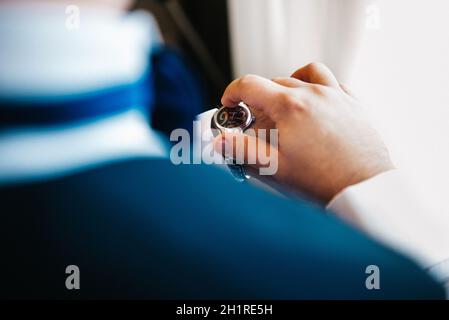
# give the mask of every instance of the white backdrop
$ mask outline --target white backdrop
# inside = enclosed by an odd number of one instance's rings
[[[340,78],[349,79],[352,63],[363,32],[365,9],[373,1],[367,0],[229,0],[230,21],[234,69],[236,76],[249,73],[255,73],[268,77],[283,75],[289,75],[300,66],[312,61],[322,61],[329,65]]]
[[[297,68],[311,61],[322,61],[331,67],[341,82],[348,84],[365,103],[367,110],[389,146],[396,164],[401,168],[423,201],[433,209],[433,213],[445,218],[449,227],[449,188],[447,184],[449,176],[449,2],[445,0],[229,0],[230,22],[235,77],[249,72],[269,77],[290,75]]]

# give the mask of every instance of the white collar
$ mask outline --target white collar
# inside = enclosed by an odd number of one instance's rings
[[[157,24],[151,14],[141,11],[121,15],[105,10],[81,7],[80,12],[80,29],[74,30],[66,29],[66,19],[65,6],[57,3],[41,5],[36,4],[36,8],[21,6],[17,4],[0,4],[0,95],[41,96],[74,94],[133,82],[141,78],[151,68],[148,64],[151,51],[154,46],[161,42],[160,33]]]
[[[149,128],[143,114],[135,109],[120,115],[82,126],[45,128],[31,128],[0,133],[0,185],[50,179],[95,167],[107,163],[135,158],[161,158],[166,157],[167,147],[159,136]]]

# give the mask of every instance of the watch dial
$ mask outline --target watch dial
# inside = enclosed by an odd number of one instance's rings
[[[249,116],[248,112],[244,108],[240,106],[229,108],[222,108],[222,109],[217,116],[217,121],[220,126],[227,128],[232,128],[243,127],[246,123]]]

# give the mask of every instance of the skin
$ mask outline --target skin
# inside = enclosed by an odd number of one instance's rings
[[[229,85],[222,98],[222,105],[231,107],[243,101],[250,106],[256,115],[255,128],[275,128],[279,130],[279,144],[277,148],[268,144],[270,152],[278,162],[278,171],[274,176],[262,177],[266,182],[282,187],[299,194],[305,194],[325,204],[329,203],[335,196],[349,186],[362,182],[384,172],[394,169],[389,153],[379,135],[363,117],[357,100],[349,94],[348,90],[339,84],[332,72],[321,63],[312,63],[298,70],[289,78],[278,78],[270,80],[254,75],[248,75],[236,80]],[[257,140],[256,146],[268,143],[255,137],[239,134],[226,134],[215,139],[215,148],[219,153],[228,150],[226,156],[231,156],[230,151],[236,153],[238,148],[245,148],[246,156],[250,153],[256,154],[258,150],[247,150],[249,139]],[[261,164],[247,165],[252,175],[257,174]]]

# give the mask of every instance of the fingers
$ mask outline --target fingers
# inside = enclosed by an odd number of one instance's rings
[[[309,83],[338,88],[340,87],[337,80],[331,71],[328,67],[321,63],[311,63],[296,71],[291,77],[308,83]]]
[[[247,75],[232,82],[226,89],[221,101],[223,106],[231,107],[237,105],[243,101],[252,108],[261,110],[275,121],[286,115],[289,107],[302,104],[307,92],[306,88],[312,84],[328,86],[340,89],[340,85],[330,70],[325,65],[318,63],[312,63],[295,72],[291,78],[276,78],[271,81],[265,78],[253,75]]]
[[[278,157],[278,151],[276,147],[253,135],[230,133],[225,133],[227,134],[218,136],[214,141],[214,148],[218,153],[222,154],[227,158],[235,159],[237,164],[244,164],[251,168],[258,169],[270,167],[277,167]]]
[[[307,85],[306,83],[297,79],[289,77],[276,77],[278,78],[273,78],[272,81],[282,86],[284,86],[290,88],[298,88]]]
[[[263,110],[267,115],[272,116],[281,113],[281,109],[286,106],[284,105],[285,99],[281,98],[288,95],[290,89],[279,84],[259,76],[252,75],[248,75],[234,81],[228,86],[222,98],[222,105],[230,107],[237,105],[242,101],[253,108]]]

